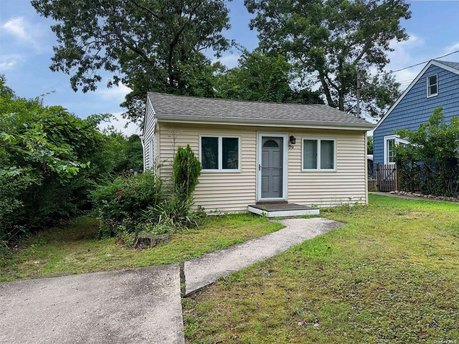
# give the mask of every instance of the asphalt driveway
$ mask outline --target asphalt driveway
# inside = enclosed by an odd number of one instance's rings
[[[138,269],[77,275],[21,281],[0,284],[0,343],[167,343],[184,343],[182,312],[180,294],[180,274],[178,265],[171,266],[157,266]]]

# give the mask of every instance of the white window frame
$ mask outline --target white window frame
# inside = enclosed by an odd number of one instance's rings
[[[432,74],[428,76],[427,77],[427,98],[434,97],[438,95],[439,93],[439,83],[438,74]],[[437,92],[433,94],[430,93],[430,87],[436,85],[437,89]],[[436,84],[430,84],[430,78],[432,77],[435,76],[436,78]]]
[[[211,173],[236,173],[240,172],[241,166],[241,139],[239,136],[223,135],[206,135],[204,134],[199,136],[199,159],[202,167],[202,138],[213,137],[218,139],[218,169],[206,169],[202,168],[202,172]],[[234,138],[238,139],[238,169],[222,169],[222,161],[223,157],[222,152],[222,144],[223,138]]]
[[[301,168],[302,172],[337,172],[337,146],[335,138],[327,137],[302,137],[301,142]],[[304,141],[306,140],[317,141],[317,169],[304,169]],[[335,167],[332,169],[321,169],[321,141],[333,141],[334,145],[333,166]]]
[[[400,138],[399,135],[387,135],[389,136],[384,136],[384,164],[395,165],[395,162],[389,162],[388,159],[387,140],[394,140],[394,147],[400,144],[409,144],[409,141],[405,140]]]

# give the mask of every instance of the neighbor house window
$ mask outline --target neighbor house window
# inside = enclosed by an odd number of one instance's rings
[[[395,144],[396,138],[389,138],[385,140],[385,146],[386,150],[385,163],[388,164],[395,164]]]
[[[201,136],[200,155],[202,167],[204,171],[239,171],[239,137],[207,136]]]
[[[427,78],[427,96],[429,97],[438,95],[438,75],[432,75]]]
[[[395,164],[395,147],[399,145],[406,145],[410,144],[407,140],[403,139],[402,139],[397,135],[392,135],[388,136],[384,136],[384,163],[387,164]]]
[[[333,139],[303,139],[303,164],[302,169],[306,171],[315,170],[336,170],[335,152],[336,154],[336,141]]]

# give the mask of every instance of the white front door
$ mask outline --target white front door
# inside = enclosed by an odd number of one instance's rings
[[[259,133],[257,143],[257,162],[258,166],[257,171],[257,200],[263,201],[276,200],[287,200],[287,171],[288,135],[283,133]]]

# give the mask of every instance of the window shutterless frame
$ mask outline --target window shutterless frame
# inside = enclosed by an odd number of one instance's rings
[[[302,137],[301,142],[301,172],[336,172],[337,170],[336,163],[337,165],[337,159],[336,140],[335,138],[321,137]],[[317,142],[317,169],[304,169],[304,141],[308,141],[308,140]],[[321,141],[333,141],[333,163],[334,169],[321,169]]]
[[[202,138],[218,138],[218,169],[202,169],[202,172],[219,173],[236,173],[240,172],[241,166],[241,140],[239,136],[221,135],[199,135],[199,160],[202,166]],[[223,143],[222,145],[223,138],[234,138],[238,140],[238,169],[222,169],[223,149]]]
[[[400,138],[399,135],[387,135],[389,136],[384,136],[384,164],[395,164],[395,162],[389,162],[389,158],[388,153],[389,153],[388,148],[388,141],[393,140],[394,140],[394,147],[400,144],[410,144],[409,141]]]
[[[438,95],[439,91],[439,83],[438,74],[433,74],[428,76],[426,81],[427,83],[427,98],[433,97]],[[432,86],[436,86],[436,93],[431,93],[431,88]],[[436,82],[432,84],[430,83],[431,77],[435,77]]]

